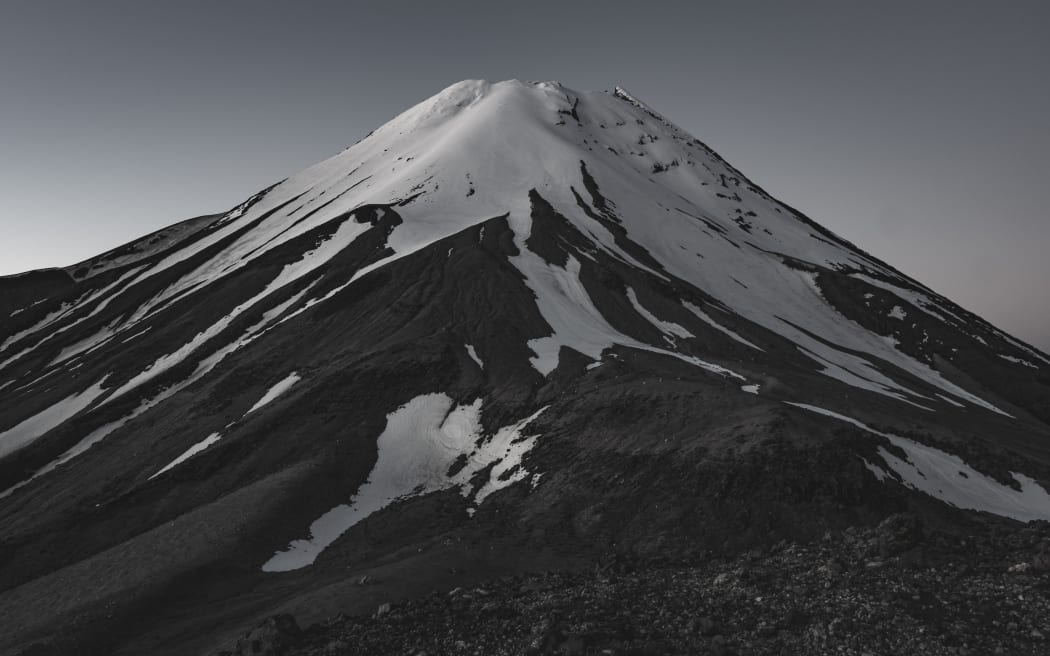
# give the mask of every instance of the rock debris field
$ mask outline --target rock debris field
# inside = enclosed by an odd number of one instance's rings
[[[1018,529],[993,528],[966,536],[941,534],[908,515],[894,515],[875,528],[846,530],[809,545],[781,543],[765,551],[751,551],[732,558],[699,558],[697,562],[635,562],[620,556],[597,561],[591,571],[541,574],[495,580],[479,587],[439,592],[408,602],[381,605],[372,616],[338,617],[302,630],[289,615],[271,617],[223,654],[265,654],[295,656],[378,654],[438,655],[559,654],[565,655],[758,654],[925,654],[930,655],[1045,654],[1050,648],[1050,523],[1037,522]]]

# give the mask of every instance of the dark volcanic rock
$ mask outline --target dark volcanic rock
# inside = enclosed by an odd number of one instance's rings
[[[895,514],[888,517],[878,525],[878,542],[880,555],[884,557],[894,556],[912,549],[921,543],[924,537],[924,530],[921,518],[910,514]]]
[[[219,651],[217,656],[287,656],[292,653],[292,648],[302,640],[303,634],[295,619],[290,614],[271,616],[238,641],[233,651]]]

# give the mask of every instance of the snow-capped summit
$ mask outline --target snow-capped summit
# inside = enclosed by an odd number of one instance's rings
[[[0,399],[0,511],[10,556],[0,574],[4,589],[77,590],[44,608],[20,595],[0,596],[0,615],[23,617],[26,637],[45,622],[115,603],[126,610],[153,590],[178,590],[188,572],[216,571],[193,595],[217,600],[255,588],[263,601],[239,620],[292,596],[305,608],[320,587],[379,564],[386,553],[405,553],[404,571],[473,556],[428,549],[467,538],[503,551],[494,568],[554,546],[576,555],[606,549],[644,549],[654,533],[667,550],[702,544],[715,548],[807,534],[904,504],[952,519],[976,512],[1003,522],[1050,519],[1049,358],[962,309],[774,199],[699,141],[623,89],[580,93],[555,82],[466,80],[417,104],[337,155],[265,189],[227,213],[185,221],[69,269],[0,280]],[[157,592],[150,600],[165,612],[182,613],[185,596]],[[75,546],[62,537],[68,525],[83,527]]]

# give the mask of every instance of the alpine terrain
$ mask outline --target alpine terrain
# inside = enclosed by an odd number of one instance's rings
[[[471,618],[520,616],[504,586],[523,584],[519,596],[555,585],[539,573],[570,577],[567,605],[584,609],[594,572],[657,572],[642,578],[716,605],[727,578],[707,585],[646,568],[760,558],[901,526],[955,545],[970,535],[1029,536],[1036,550],[1050,518],[1050,358],[952,303],[773,198],[707,147],[624,90],[579,93],[556,83],[463,81],[413,107],[341,153],[256,194],[226,213],[190,219],[72,267],[0,278],[0,653],[151,654],[292,653],[279,637],[315,624],[337,632],[389,617],[388,639],[409,634],[394,621],[430,594],[472,588],[507,602],[478,602]],[[390,647],[391,653],[554,653],[619,653],[649,641],[564,624],[560,638],[527,635],[475,652],[440,619],[418,649]],[[693,617],[659,653],[695,653],[679,643],[729,654],[737,630],[786,641],[742,620],[720,632]],[[859,571],[881,571],[898,550],[859,551]],[[366,653],[333,633],[325,653]],[[820,620],[809,610],[795,623],[808,632]],[[1035,641],[1022,621],[1017,640]]]

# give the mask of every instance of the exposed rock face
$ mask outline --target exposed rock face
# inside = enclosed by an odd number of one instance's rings
[[[974,522],[1011,526],[1050,518],[1050,358],[989,325],[775,200],[704,145],[625,92],[579,93],[552,83],[466,81],[419,104],[338,155],[266,189],[227,213],[183,222],[74,267],[0,280],[0,614],[11,653],[33,645],[73,645],[78,653],[183,653],[233,647],[266,617],[291,613],[305,626],[339,612],[360,615],[437,588],[472,587],[490,578],[534,571],[620,571],[654,559],[742,553],[787,541],[808,542],[850,526],[879,527],[871,556],[922,564],[929,559],[928,529],[968,532]],[[848,573],[848,560],[830,556],[819,565],[831,577]],[[697,631],[717,637],[722,620],[700,618]],[[1025,566],[1045,567],[1045,556],[1034,554]]]
[[[879,553],[885,557],[897,555],[917,546],[923,541],[924,529],[921,521],[917,516],[896,514],[888,517],[878,525],[879,537]]]
[[[301,629],[291,615],[284,614],[270,617],[263,622],[238,641],[233,652],[225,651],[219,652],[220,656],[285,656],[291,653],[294,646],[302,640],[303,636]]]

